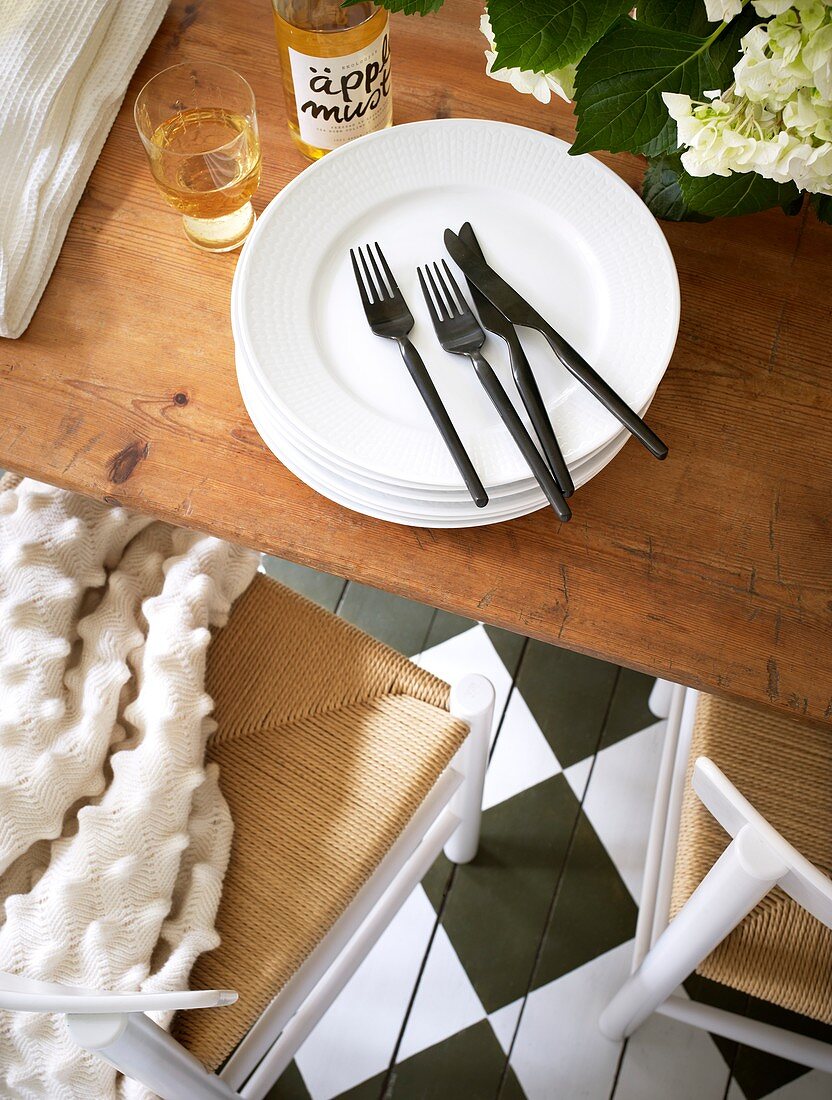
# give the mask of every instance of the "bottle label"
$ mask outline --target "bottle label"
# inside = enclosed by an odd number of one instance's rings
[[[375,40],[357,52],[337,57],[316,57],[288,48],[297,106],[300,137],[306,143],[317,148],[334,149],[355,138],[388,126],[392,117],[392,101],[390,83],[390,60],[388,30],[386,26]]]

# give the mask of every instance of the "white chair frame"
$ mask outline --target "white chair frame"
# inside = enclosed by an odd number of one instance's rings
[[[832,1072],[832,1044],[688,999],[674,991],[776,884],[826,925],[832,928],[832,881],[795,850],[744,798],[713,762],[701,756],[695,763],[692,787],[727,834],[726,849],[671,923],[669,913],[681,814],[698,692],[658,680],[650,701],[651,711],[668,721],[649,836],[631,975],[603,1012],[598,1024],[608,1037],[619,1040],[633,1033],[654,1011],[813,1068]]]
[[[212,1100],[235,1097],[261,1100],[353,975],[413,889],[417,886],[442,850],[453,863],[466,863],[475,857],[479,841],[483,789],[489,749],[495,695],[493,685],[483,676],[471,673],[452,686],[449,712],[467,723],[470,729],[462,746],[390,850],[333,927],[253,1025],[218,1075],[211,1072],[144,1013],[148,1011],[215,1007],[233,1003],[237,994],[228,990],[183,991],[160,994],[113,994],[65,987],[0,973],[0,1010],[64,1012],[73,1039],[166,1100]]]

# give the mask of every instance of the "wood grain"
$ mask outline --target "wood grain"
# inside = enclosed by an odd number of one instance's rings
[[[658,465],[640,448],[629,445],[608,469],[579,493],[573,523],[559,526],[547,511],[493,527],[460,531],[407,529],[360,517],[321,498],[294,478],[267,451],[245,414],[235,381],[227,302],[236,255],[208,256],[186,245],[177,216],[165,209],[150,177],[131,119],[131,103],[143,80],[181,58],[217,58],[241,70],[255,86],[264,143],[264,179],[255,204],[260,208],[306,164],[288,138],[267,0],[174,0],[160,32],[143,61],[69,230],[63,251],[31,327],[19,341],[0,341],[0,466],[239,541],[290,559],[645,671],[827,721],[832,717],[830,502],[832,498],[832,322],[828,287],[831,234],[809,215],[791,219],[779,212],[703,225],[665,225],[682,284],[682,324],[674,359],[651,409],[650,422],[671,445],[671,459]],[[439,15],[392,22],[396,121],[453,116],[500,118],[571,138],[574,120],[566,104],[542,105],[484,77],[478,3],[450,0]],[[636,157],[601,156],[633,187],[644,170]]]

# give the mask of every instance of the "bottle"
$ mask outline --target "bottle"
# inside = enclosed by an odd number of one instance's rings
[[[313,160],[357,137],[392,125],[388,12],[367,0],[343,8],[340,0],[272,0],[278,46],[290,132],[302,153]]]

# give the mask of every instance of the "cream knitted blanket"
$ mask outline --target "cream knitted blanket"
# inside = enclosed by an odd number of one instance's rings
[[[0,969],[44,980],[115,991],[184,989],[195,957],[218,944],[214,923],[233,829],[214,766],[204,767],[205,741],[214,726],[203,681],[210,627],[221,625],[257,570],[258,555],[208,536],[180,529],[35,482],[6,478],[0,485],[0,905]],[[61,1016],[0,1012],[0,1096],[84,1100],[142,1096],[144,1091],[71,1043]]]

